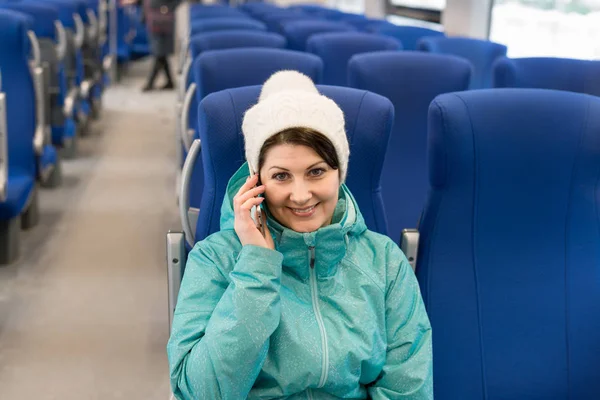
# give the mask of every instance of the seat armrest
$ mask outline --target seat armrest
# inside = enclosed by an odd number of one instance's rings
[[[185,236],[183,232],[173,232],[169,231],[166,238],[167,250],[167,266],[168,288],[169,325],[169,329],[171,327],[180,287],[183,276],[187,256],[185,246]]]
[[[416,229],[404,229],[402,232],[400,247],[403,252],[408,260],[414,272],[416,270],[417,260],[419,241],[419,231]]]

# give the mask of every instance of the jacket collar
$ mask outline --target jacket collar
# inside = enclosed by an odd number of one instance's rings
[[[307,280],[310,275],[310,263],[312,254],[314,251],[314,267],[318,279],[326,279],[336,274],[339,263],[346,255],[349,240],[351,236],[357,236],[363,233],[367,228],[356,202],[346,185],[342,184],[339,191],[339,199],[335,209],[331,224],[309,233],[300,233],[283,226],[271,216],[265,203],[264,211],[267,217],[267,222],[277,250],[284,255],[283,268],[300,279]],[[234,225],[233,206],[233,198],[248,176],[248,167],[245,162],[230,180],[221,210],[221,229],[233,229]]]

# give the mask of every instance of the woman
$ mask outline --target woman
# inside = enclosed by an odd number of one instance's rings
[[[258,103],[246,112],[242,128],[247,162],[259,174],[250,176],[247,163],[239,169],[230,180],[221,213],[221,230],[197,244],[190,253],[180,291],[168,347],[172,389],[177,399],[333,399],[337,398],[372,399],[432,399],[432,367],[431,330],[413,271],[399,248],[388,238],[368,230],[352,195],[343,183],[346,176],[349,153],[342,112],[334,102],[320,94],[308,77],[293,71],[275,73],[264,85]],[[262,207],[266,223],[262,227],[254,222],[251,213],[253,207]]]
[[[174,83],[171,74],[168,61],[168,56],[174,52],[175,10],[179,3],[179,0],[143,0],[144,7],[143,11],[150,42],[151,52],[154,57],[154,63],[146,84],[142,89],[144,92],[153,90],[156,77],[161,69],[164,71],[167,81],[160,89],[163,90],[169,90],[174,88]]]

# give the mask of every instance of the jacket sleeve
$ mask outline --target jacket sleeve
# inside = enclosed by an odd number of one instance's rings
[[[373,385],[369,387],[369,395],[373,400],[394,399],[428,400],[433,399],[432,334],[430,323],[427,315],[416,278],[410,265],[401,250],[394,244],[388,252],[388,279],[386,291],[386,331],[388,344],[386,361],[381,374]]]
[[[270,336],[279,325],[280,317],[280,281],[283,256],[276,251],[249,245],[242,248],[228,280],[220,267],[219,263],[232,263],[224,254],[231,253],[231,248],[211,246],[204,241],[197,245],[190,253],[180,291],[167,350],[169,359],[171,386],[175,397],[180,400],[241,399],[247,397],[261,369],[267,355]]]

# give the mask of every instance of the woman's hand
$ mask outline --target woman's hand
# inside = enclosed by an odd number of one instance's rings
[[[260,207],[260,204],[264,201],[264,197],[256,197],[265,192],[265,185],[255,187],[258,181],[258,174],[248,178],[244,185],[240,189],[233,200],[234,212],[234,229],[242,245],[253,245],[270,249],[274,249],[274,244],[266,223],[264,216],[263,223],[265,233],[264,237],[252,218],[251,217],[251,210],[253,206]]]

